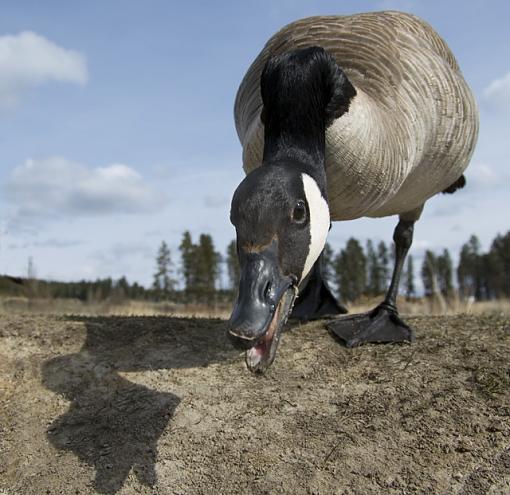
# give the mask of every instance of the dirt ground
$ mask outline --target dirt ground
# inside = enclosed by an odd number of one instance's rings
[[[271,493],[314,494],[510,494],[510,321],[501,317],[414,317],[407,320],[418,332],[414,345],[371,345],[348,350],[330,336],[321,322],[293,327],[284,334],[275,364],[266,376],[254,376],[246,370],[241,354],[231,348],[225,337],[225,323],[220,320],[155,317],[63,317],[4,315],[0,320],[0,494],[267,494]]]

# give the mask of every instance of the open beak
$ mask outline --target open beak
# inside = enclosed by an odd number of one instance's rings
[[[276,240],[269,247],[262,251],[249,253],[244,256],[240,281],[239,292],[229,323],[228,336],[236,347],[246,350],[246,363],[251,372],[264,372],[274,361],[279,341],[283,327],[292,309],[297,292],[295,278],[281,274],[278,262]]]

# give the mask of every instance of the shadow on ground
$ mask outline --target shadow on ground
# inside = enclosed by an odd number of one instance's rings
[[[78,353],[61,356],[47,361],[42,366],[43,383],[45,387],[71,401],[70,409],[49,426],[47,436],[52,445],[59,449],[73,452],[79,459],[96,469],[94,488],[101,493],[114,494],[123,486],[131,468],[141,483],[151,487],[156,481],[155,464],[158,440],[172,417],[181,399],[172,393],[161,392],[133,383],[121,376],[118,372],[127,372],[179,368],[205,367],[213,363],[232,359],[239,354],[231,348],[226,338],[224,322],[219,320],[200,320],[198,325],[193,319],[181,319],[162,317],[90,317],[77,319],[85,324],[87,332],[85,343]],[[203,332],[209,326],[211,331]]]

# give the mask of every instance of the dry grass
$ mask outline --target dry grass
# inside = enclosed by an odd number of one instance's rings
[[[118,301],[86,302],[76,299],[42,299],[15,297],[0,298],[0,314],[45,314],[50,315],[69,314],[93,316],[141,316],[170,315],[176,317],[226,318],[229,316],[230,308],[225,306],[210,306],[194,304],[179,304],[168,302],[159,302],[128,300]]]
[[[195,304],[178,304],[170,302],[160,302],[125,300],[121,301],[85,302],[75,299],[39,299],[18,297],[0,298],[0,314],[71,314],[95,316],[105,315],[130,316],[170,315],[176,317],[228,318],[232,307],[224,304],[214,307]],[[479,302],[467,300],[462,300],[457,297],[447,300],[441,297],[430,299],[416,299],[409,301],[404,298],[399,298],[398,305],[401,314],[410,316],[433,315],[454,315],[461,314],[510,316],[510,300],[483,301]],[[367,298],[348,306],[349,313],[358,313],[368,311],[378,305],[382,298]]]
[[[440,296],[430,299],[426,298],[418,299],[414,299],[409,301],[404,298],[398,298],[398,307],[401,314],[406,315],[420,316],[425,315],[456,315],[460,314],[479,315],[493,315],[510,316],[510,300],[481,301],[465,300],[455,297],[447,299]],[[349,313],[358,313],[368,311],[376,306],[380,302],[381,298],[374,298],[364,300],[348,306]]]

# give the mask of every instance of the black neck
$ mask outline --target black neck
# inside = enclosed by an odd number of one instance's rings
[[[264,140],[263,165],[287,164],[304,170],[316,180],[324,195],[326,187],[325,160],[325,135],[327,124],[331,120],[327,109],[332,97],[334,82],[330,77],[332,59],[322,48],[311,47],[297,50],[273,57],[267,61],[261,77],[261,95],[264,107],[261,118],[264,124]]]
[[[297,168],[308,174],[316,181],[326,198],[325,145],[325,128],[324,119],[319,115],[312,116],[307,112],[296,112],[289,112],[285,117],[279,119],[277,115],[273,115],[265,122],[264,138],[263,165],[275,166],[292,163]]]
[[[277,112],[272,112],[265,122],[264,137],[265,141],[263,158],[264,162],[280,158],[293,158],[296,153],[304,157],[308,157],[310,162],[324,169],[325,151],[325,127],[324,118],[317,109],[304,109],[284,110]]]

